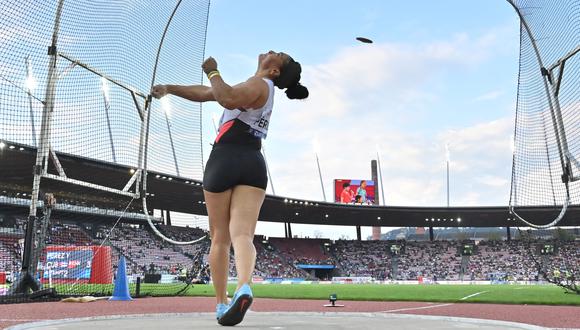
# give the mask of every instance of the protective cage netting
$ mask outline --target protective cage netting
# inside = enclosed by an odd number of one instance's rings
[[[560,152],[565,136],[570,158],[580,160],[580,55],[577,50],[580,45],[580,1],[574,0],[542,1],[528,0],[526,1],[513,1],[531,31],[530,36],[522,21],[520,39],[520,56],[512,181],[510,203],[513,207],[542,206],[554,207],[554,218],[566,201],[566,188],[562,178],[563,172]],[[560,67],[556,64],[566,58],[557,99],[559,105],[562,119],[560,123],[553,117],[552,110],[556,105],[553,90],[560,75]],[[550,94],[546,92],[541,68],[532,41],[536,43],[545,70],[553,69],[553,85],[548,83]],[[580,204],[580,182],[569,181],[570,205]],[[577,163],[571,161],[572,174],[576,177],[580,176],[580,169]],[[565,135],[557,137],[555,128]],[[552,102],[552,109],[549,105],[550,97]],[[571,53],[575,54],[567,57]]]
[[[50,156],[46,164],[48,174],[81,182],[122,190],[140,166],[139,161],[143,114],[152,83],[190,85],[201,83],[209,5],[209,0],[157,1],[123,1],[89,0],[34,1],[4,0],[0,5],[0,177],[0,297],[12,295],[10,284],[17,282],[21,267],[25,235],[33,186],[32,174],[41,141],[46,141]],[[145,278],[145,274],[179,274],[184,267],[192,274],[192,265],[205,253],[206,243],[191,247],[179,247],[162,241],[148,229],[140,200],[69,182],[43,178],[40,183],[37,221],[34,225],[35,237],[32,268],[41,287],[51,286],[61,295],[111,294],[113,278],[120,256],[125,256],[128,276],[134,294],[136,277]],[[146,168],[151,179],[183,178],[188,183],[199,182],[203,173],[201,104],[174,97],[163,101],[153,100],[150,105]],[[170,295],[179,293],[188,283],[171,279],[158,279],[157,283],[167,283],[165,289],[142,287],[141,294]],[[170,227],[159,224],[158,228],[168,236],[178,240],[194,239],[206,234],[192,223],[189,229],[177,232]],[[42,129],[45,106],[50,98],[54,100],[49,129]],[[51,55],[56,53],[56,64],[52,70],[56,78],[53,89],[49,88]],[[49,211],[45,202],[50,195],[57,203]],[[164,220],[156,213],[154,220],[160,223]],[[56,48],[50,48],[56,34]],[[148,209],[163,209],[162,204]]]

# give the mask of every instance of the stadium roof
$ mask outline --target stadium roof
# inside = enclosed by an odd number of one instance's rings
[[[332,225],[402,227],[491,227],[524,226],[510,215],[507,206],[489,207],[413,207],[387,206],[368,206],[332,203],[267,195],[260,214],[260,221]],[[168,210],[185,213],[207,215],[200,181],[156,172],[148,171],[148,208]],[[131,176],[131,167],[57,152],[58,157],[67,175],[72,178],[119,189],[123,188]],[[32,190],[32,170],[36,155],[36,148],[13,143],[5,142],[6,147],[0,151],[0,187],[4,184],[17,184]],[[539,224],[551,222],[560,211],[559,207],[538,207],[518,208],[518,213],[528,220]],[[43,189],[48,192],[52,189],[63,191],[69,190],[79,194],[101,195],[106,193],[87,188],[82,188],[65,183],[43,178]],[[580,226],[580,205],[570,206],[559,226]]]

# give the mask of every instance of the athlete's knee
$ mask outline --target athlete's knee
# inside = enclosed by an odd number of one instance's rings
[[[233,232],[230,228],[230,235],[232,242],[236,241],[245,240],[253,241],[253,234],[248,232],[247,230],[242,230],[238,231],[234,229]]]
[[[214,246],[219,247],[229,247],[231,244],[231,240],[230,236],[228,232],[214,231],[210,233],[211,242],[211,246],[214,247]]]

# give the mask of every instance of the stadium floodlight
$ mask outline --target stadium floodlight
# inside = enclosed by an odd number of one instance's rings
[[[295,215],[298,216],[299,214],[299,212],[296,212]]]
[[[458,217],[457,222],[461,222],[461,218],[459,218]]]
[[[156,178],[160,178],[160,175],[158,174],[157,173]]]
[[[515,153],[515,142],[514,135],[513,133],[510,137],[510,146],[512,154],[513,156]]]
[[[24,148],[22,147],[19,148],[20,151],[24,151]]]
[[[171,103],[168,97],[164,97],[160,99],[161,105],[162,108],[168,117],[170,117],[171,111]]]
[[[6,145],[4,142],[0,142],[0,149],[4,149]]]
[[[312,141],[312,147],[315,154],[318,154],[320,150],[320,146],[317,138],[314,138]]]
[[[284,199],[284,203],[288,203],[288,199]]]
[[[10,147],[9,145],[9,149],[15,149],[15,146],[11,145]]]
[[[101,80],[101,86],[103,94],[104,97],[106,102],[109,102],[110,98],[110,94],[109,93],[110,89],[106,78],[102,77]]]
[[[130,171],[131,174],[134,174],[135,173],[135,169],[131,168]]]
[[[34,91],[37,86],[37,82],[33,75],[32,68],[30,64],[28,62],[27,70],[27,74],[26,78],[24,82],[25,86],[31,94]]]
[[[378,215],[377,220],[381,220],[381,217],[379,216]]]
[[[330,216],[327,214],[325,214],[325,218],[328,218]]]

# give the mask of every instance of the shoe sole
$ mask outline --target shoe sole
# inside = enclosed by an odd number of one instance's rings
[[[251,305],[253,301],[253,296],[246,294],[242,294],[236,301],[233,306],[230,307],[222,317],[218,319],[218,323],[223,326],[233,326],[239,324],[243,319],[247,311]]]

